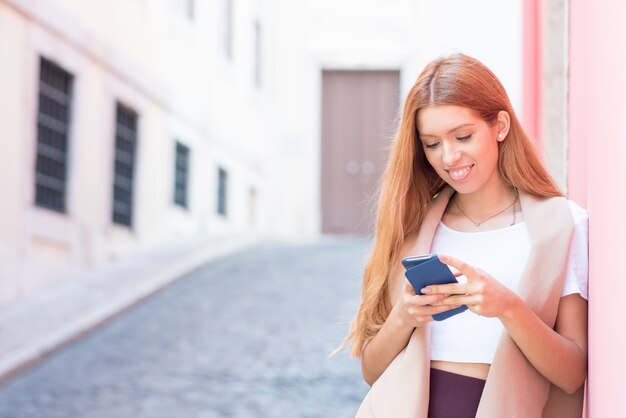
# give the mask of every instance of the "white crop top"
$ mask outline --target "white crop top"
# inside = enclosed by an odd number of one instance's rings
[[[495,230],[478,232],[462,232],[454,230],[440,223],[435,233],[431,248],[432,253],[449,255],[462,260],[485,271],[510,289],[516,291],[530,252],[531,244],[525,221],[511,226]],[[431,359],[455,362],[484,363],[492,363],[500,336],[504,329],[499,319],[482,317],[466,309],[466,311],[442,321],[432,321],[431,326]],[[588,219],[587,212],[573,202],[569,202],[575,225],[569,252],[566,276],[562,296],[577,293],[587,300],[588,250]],[[467,281],[463,275],[457,279],[462,283]]]

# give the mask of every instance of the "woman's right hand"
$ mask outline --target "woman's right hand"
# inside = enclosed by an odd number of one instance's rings
[[[367,383],[371,385],[379,378],[397,355],[407,344],[415,328],[420,327],[433,320],[432,315],[446,311],[455,307],[438,304],[449,295],[441,294],[417,295],[409,282],[402,278],[405,282],[401,291],[396,290],[394,304],[389,316],[379,331],[364,347],[361,358],[361,364],[363,376]]]
[[[393,309],[396,310],[398,320],[403,327],[412,328],[420,327],[433,320],[432,315],[447,311],[456,307],[448,305],[438,305],[438,303],[450,295],[441,294],[417,295],[411,284],[407,280],[403,288],[401,295]]]

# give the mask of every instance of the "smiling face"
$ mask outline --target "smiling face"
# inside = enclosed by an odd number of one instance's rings
[[[481,119],[477,112],[465,107],[449,105],[423,107],[417,114],[417,126],[424,153],[428,161],[442,179],[458,192],[464,194],[471,194],[482,190],[486,187],[497,187],[502,185],[503,181],[498,170],[498,142],[506,137],[508,126],[508,114],[501,111],[495,123],[490,124]]]

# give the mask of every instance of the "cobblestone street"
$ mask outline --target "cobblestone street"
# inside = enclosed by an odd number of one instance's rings
[[[86,338],[50,357],[36,367],[0,388],[0,418],[23,418],[83,417],[114,418],[240,417],[245,418],[352,417],[367,389],[361,378],[358,362],[345,353],[329,358],[328,354],[341,342],[356,307],[361,275],[369,248],[369,241],[357,239],[326,239],[316,243],[295,245],[268,244],[210,263],[175,283]]]

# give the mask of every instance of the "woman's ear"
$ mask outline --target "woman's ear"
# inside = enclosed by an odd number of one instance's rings
[[[496,124],[497,139],[500,143],[507,137],[510,127],[510,117],[509,113],[503,110],[499,112],[497,117]]]

